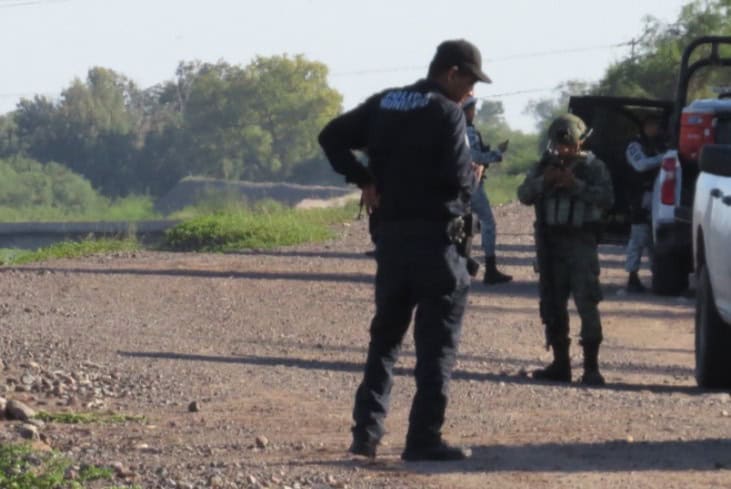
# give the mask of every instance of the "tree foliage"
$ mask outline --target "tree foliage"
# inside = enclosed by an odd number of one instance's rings
[[[480,131],[485,143],[495,148],[501,141],[510,140],[509,150],[505,153],[503,162],[487,171],[491,173],[502,172],[515,175],[522,173],[535,161],[538,150],[539,140],[537,134],[528,134],[511,129],[504,117],[504,108],[500,101],[484,100],[476,113],[474,123]]]
[[[56,101],[42,96],[22,100],[14,113],[0,118],[0,157],[21,153],[44,163],[57,161],[89,179],[95,188],[110,196],[138,193],[161,194],[183,177],[191,174],[231,179],[286,180],[298,174],[297,167],[321,158],[316,136],[323,125],[340,111],[342,96],[327,85],[327,66],[298,56],[290,56],[258,57],[247,66],[231,65],[222,61],[215,63],[181,62],[173,79],[144,90],[124,76],[111,70],[97,67],[90,69],[85,80],[74,80]]]
[[[674,23],[665,23],[655,17],[649,16],[645,17],[643,31],[636,37],[632,50],[622,59],[609,66],[603,76],[597,83],[567,82],[558,87],[555,97],[531,102],[526,110],[535,116],[538,131],[544,134],[548,124],[555,115],[566,110],[569,95],[591,94],[613,96],[622,96],[672,100],[675,93],[683,50],[693,40],[699,37],[712,35],[731,36],[731,0],[694,0],[685,5]],[[716,86],[731,86],[731,68],[706,68],[697,72],[691,81],[689,89],[689,99],[714,96],[712,88]],[[723,48],[722,55],[731,57],[731,49]],[[701,50],[696,56],[708,55]]]

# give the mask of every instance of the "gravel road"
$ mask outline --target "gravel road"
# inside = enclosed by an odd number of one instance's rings
[[[23,401],[38,411],[113,412],[146,417],[145,421],[80,425],[48,423],[40,428],[39,448],[50,446],[77,461],[114,467],[119,485],[134,483],[143,488],[442,488],[731,487],[731,397],[728,393],[699,391],[693,381],[693,299],[623,295],[622,249],[615,247],[602,248],[602,280],[606,299],[601,306],[606,339],[599,359],[609,386],[596,389],[533,382],[526,373],[548,361],[537,311],[530,209],[513,204],[497,208],[499,263],[516,281],[502,286],[473,285],[445,429],[449,441],[472,446],[475,454],[470,461],[438,464],[400,462],[412,391],[413,343],[409,336],[400,362],[386,438],[375,463],[348,457],[350,412],[364,357],[372,305],[374,262],[363,254],[369,247],[364,221],[338,227],[338,238],[328,243],[269,251],[219,255],[145,252],[59,261],[0,271],[0,397]],[[0,442],[18,439],[18,421],[0,422]],[[574,347],[575,378],[580,372],[581,353]],[[578,318],[572,309],[572,332],[577,333]]]

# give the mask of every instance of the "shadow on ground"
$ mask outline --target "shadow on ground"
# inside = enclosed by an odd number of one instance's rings
[[[363,364],[345,361],[247,355],[235,356],[225,356],[203,355],[168,352],[139,352],[117,351],[121,357],[165,360],[206,362],[307,369],[306,370],[362,373]],[[706,393],[695,386],[662,384],[633,384],[621,382],[610,382],[605,386],[597,389],[613,391],[665,393],[680,393],[692,395],[698,395]],[[540,384],[525,375],[510,375],[498,373],[480,372],[458,369],[453,374],[452,378],[456,380],[501,382],[515,384]],[[394,368],[394,374],[398,376],[412,376],[412,370],[405,368]],[[555,387],[581,389],[587,388],[578,384],[570,384],[550,383]],[[636,366],[637,371],[647,372],[648,366]],[[689,370],[680,368],[685,374],[690,375]],[[667,368],[663,368],[661,372],[670,374]]]
[[[637,442],[631,443],[616,440],[593,443],[542,443],[519,445],[484,445],[472,447],[473,457],[467,461],[435,463],[431,462],[403,463],[364,463],[358,460],[327,460],[302,462],[306,465],[360,466],[368,470],[407,472],[422,474],[473,473],[482,472],[583,473],[595,473],[642,471],[715,471],[731,468],[731,440],[720,439],[678,440]]]

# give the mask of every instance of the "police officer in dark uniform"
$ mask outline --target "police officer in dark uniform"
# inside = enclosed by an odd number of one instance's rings
[[[321,132],[319,141],[334,170],[362,189],[365,203],[369,210],[378,209],[379,222],[376,247],[375,312],[370,329],[370,340],[364,375],[355,397],[352,453],[373,458],[383,434],[393,377],[393,367],[415,309],[414,334],[417,361],[415,371],[416,391],[411,410],[405,448],[402,454],[404,460],[459,460],[470,456],[469,449],[447,445],[441,434],[448,397],[448,385],[455,362],[470,281],[464,256],[459,253],[449,232],[470,210],[470,197],[479,180],[481,168],[473,164],[466,136],[465,118],[460,104],[468,95],[477,81],[490,82],[482,71],[480,51],[466,40],[449,40],[439,45],[430,66],[427,78],[405,87],[387,90],[371,97],[360,106],[332,120]],[[358,163],[351,150],[365,147],[370,157],[369,169]]]
[[[625,269],[629,274],[626,290],[630,292],[641,293],[646,290],[638,276],[643,250],[647,249],[649,254],[652,255],[651,202],[654,183],[662,163],[665,147],[660,116],[651,114],[643,120],[641,134],[631,141],[626,148],[626,159],[632,170],[629,188],[631,220],[631,231],[626,253]]]

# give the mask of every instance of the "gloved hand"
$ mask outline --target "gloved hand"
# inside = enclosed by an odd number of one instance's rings
[[[557,184],[562,177],[562,168],[552,165],[546,167],[543,173],[543,184],[545,189],[551,189],[557,186]]]
[[[575,184],[576,180],[574,175],[571,169],[564,167],[560,167],[557,178],[555,184],[556,188],[559,188],[568,190],[572,188]]]

